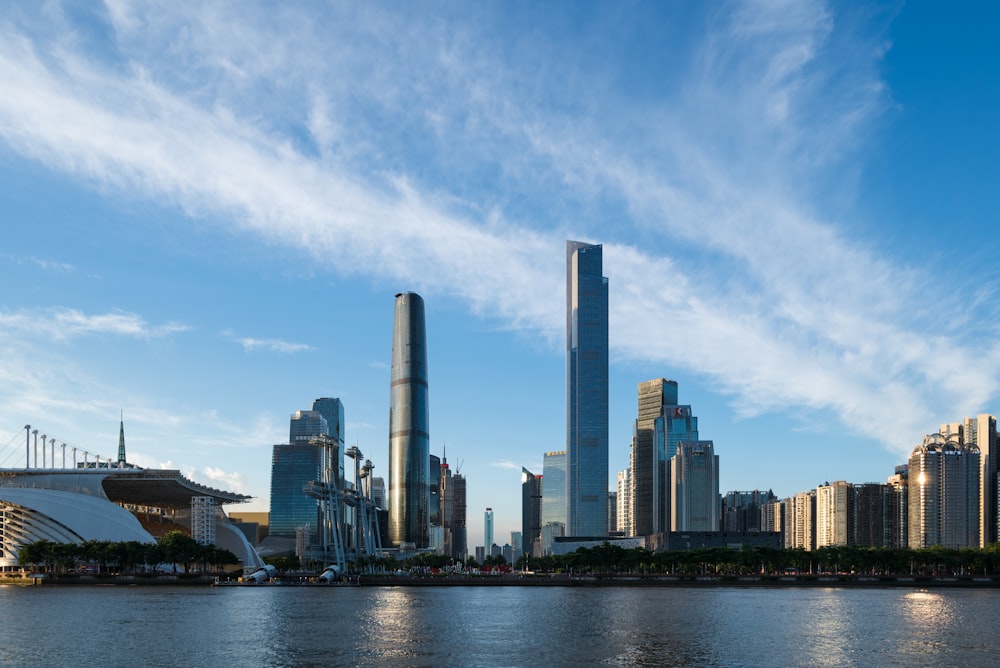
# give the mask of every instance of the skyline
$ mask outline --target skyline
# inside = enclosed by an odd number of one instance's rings
[[[494,507],[496,537],[520,530],[520,466],[541,475],[543,453],[565,449],[564,244],[568,238],[602,244],[609,289],[609,486],[627,463],[639,381],[671,378],[720,457],[720,490],[768,488],[785,497],[829,480],[883,481],[936,426],[1000,409],[996,225],[998,48],[988,31],[1000,10],[969,4],[944,9],[891,3],[866,8],[799,2],[549,7],[514,4],[451,7],[268,5],[170,7],[112,2],[90,8],[56,2],[8,8],[0,29],[0,444],[23,444],[23,424],[37,425],[58,438],[113,459],[122,409],[129,460],[141,465],[179,468],[194,479],[258,497],[247,509],[267,508],[271,447],[285,439],[288,416],[324,396],[344,402],[347,445],[358,445],[388,482],[388,385],[394,293],[416,291],[426,299],[432,454],[444,452],[469,480],[469,536],[482,536],[482,511]]]

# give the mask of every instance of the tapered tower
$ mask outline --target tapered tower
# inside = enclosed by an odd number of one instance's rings
[[[411,543],[420,548],[428,546],[429,501],[429,416],[425,317],[424,302],[417,293],[404,292],[396,295],[392,347],[389,430],[389,539],[395,545]]]

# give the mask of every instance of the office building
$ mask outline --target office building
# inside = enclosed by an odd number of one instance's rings
[[[558,525],[564,528],[560,535],[564,535],[567,524],[567,495],[567,474],[568,464],[566,451],[545,452],[543,460],[541,525]]]
[[[344,464],[345,450],[345,416],[344,407],[339,398],[326,398],[314,399],[312,411],[318,413],[325,419],[327,427],[326,435],[332,438],[338,449],[337,462],[337,481],[345,481],[345,468]]]
[[[631,512],[632,535],[648,535],[667,530],[665,505],[667,476],[666,471],[667,461],[673,456],[675,449],[668,454],[662,439],[663,433],[656,431],[656,421],[665,417],[664,407],[678,404],[678,386],[675,381],[659,378],[638,383],[638,414],[634,423],[632,445],[630,455],[631,500],[633,505]],[[683,434],[683,440],[697,440],[697,434],[687,433]]]
[[[731,491],[726,493],[722,500],[722,513],[721,530],[728,532],[746,532],[775,531],[775,529],[762,529],[762,517],[764,508],[769,504],[777,500],[774,494],[769,490],[765,492],[758,490],[751,491]]]
[[[322,480],[323,450],[305,441],[294,441],[288,444],[274,444],[272,451],[269,526],[269,535],[276,538],[295,539],[299,528],[303,526],[311,544],[319,544],[322,515],[320,504],[318,500],[305,494],[303,489],[308,482]]]
[[[607,525],[607,535],[611,536],[620,537],[617,528],[617,492],[609,490],[608,493],[608,501],[607,506],[608,510]]]
[[[979,507],[980,455],[977,446],[963,444],[958,436],[953,434],[948,437],[939,433],[925,436],[923,443],[914,449],[909,460],[909,547],[922,548],[937,545],[948,548],[978,547],[980,536]]]
[[[681,441],[678,445],[676,454],[671,458],[669,467],[670,485],[671,530],[676,532],[693,531],[718,532],[721,512],[721,500],[719,494],[719,460],[712,441]]]
[[[892,488],[888,484],[874,483],[853,484],[854,492],[854,539],[852,544],[867,547],[892,547],[892,532],[890,526],[890,516]]]
[[[889,536],[888,546],[895,548],[906,548],[909,544],[908,520],[909,516],[909,492],[908,488],[909,476],[909,464],[896,466],[894,474],[887,479],[888,495],[888,515],[887,520]]]
[[[542,497],[542,487],[543,477],[535,475],[522,466],[522,524],[520,554],[532,554],[533,545],[539,540],[542,521],[541,515]]]
[[[418,548],[427,547],[430,511],[429,490],[429,423],[428,376],[424,303],[421,297],[413,292],[396,294],[393,331],[390,392],[389,440],[389,537],[393,545],[411,544]]]
[[[566,298],[567,408],[567,534],[574,536],[607,536],[608,436],[608,279],[602,276],[602,246],[569,241],[566,246],[567,264]]]

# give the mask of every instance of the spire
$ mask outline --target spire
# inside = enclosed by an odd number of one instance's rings
[[[118,463],[119,467],[124,467],[126,463],[125,444],[123,414],[123,410],[121,416],[118,455]]]

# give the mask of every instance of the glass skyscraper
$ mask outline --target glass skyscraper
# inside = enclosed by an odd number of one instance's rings
[[[545,452],[543,464],[541,517],[541,526],[557,524],[561,527],[560,535],[564,535],[567,520],[566,516],[567,504],[566,498],[567,488],[567,453],[563,451]]]
[[[283,538],[296,538],[296,528],[307,527],[307,535],[314,544],[318,544],[321,522],[321,512],[318,500],[303,493],[303,487],[308,481],[322,480],[321,471],[323,463],[322,449],[302,441],[294,441],[289,444],[277,444],[273,446],[272,456],[269,531],[270,535]]]
[[[429,506],[429,415],[425,312],[423,299],[415,293],[407,292],[396,294],[392,346],[389,429],[389,538],[393,545],[409,543],[420,549],[428,546]]]
[[[338,447],[338,479],[343,485],[344,477],[345,426],[344,407],[339,398],[320,398],[313,401],[312,411],[320,413],[326,421],[328,429],[326,433],[334,440]]]
[[[714,452],[713,441],[683,441],[678,444],[677,450],[670,462],[671,532],[694,531],[710,532],[719,530],[721,503],[719,492],[719,458]]]
[[[608,443],[608,279],[602,276],[602,246],[567,240],[566,323],[567,365],[567,516],[567,536],[607,536],[607,501],[609,460]]]
[[[678,451],[678,444],[683,441],[696,443],[699,439],[698,430],[698,418],[692,415],[691,405],[667,405],[663,406],[662,415],[654,421],[653,442],[656,469],[653,481],[653,508],[652,533],[675,531],[679,530],[670,523],[673,512],[671,508],[671,491],[669,487],[671,461]]]
[[[631,535],[642,536],[665,531],[664,525],[665,467],[666,458],[663,448],[656,445],[665,442],[664,435],[656,432],[657,419],[663,427],[666,406],[676,406],[678,399],[678,386],[675,381],[660,378],[638,383],[638,412],[634,427],[630,461],[631,507]],[[696,432],[692,440],[698,440]]]

